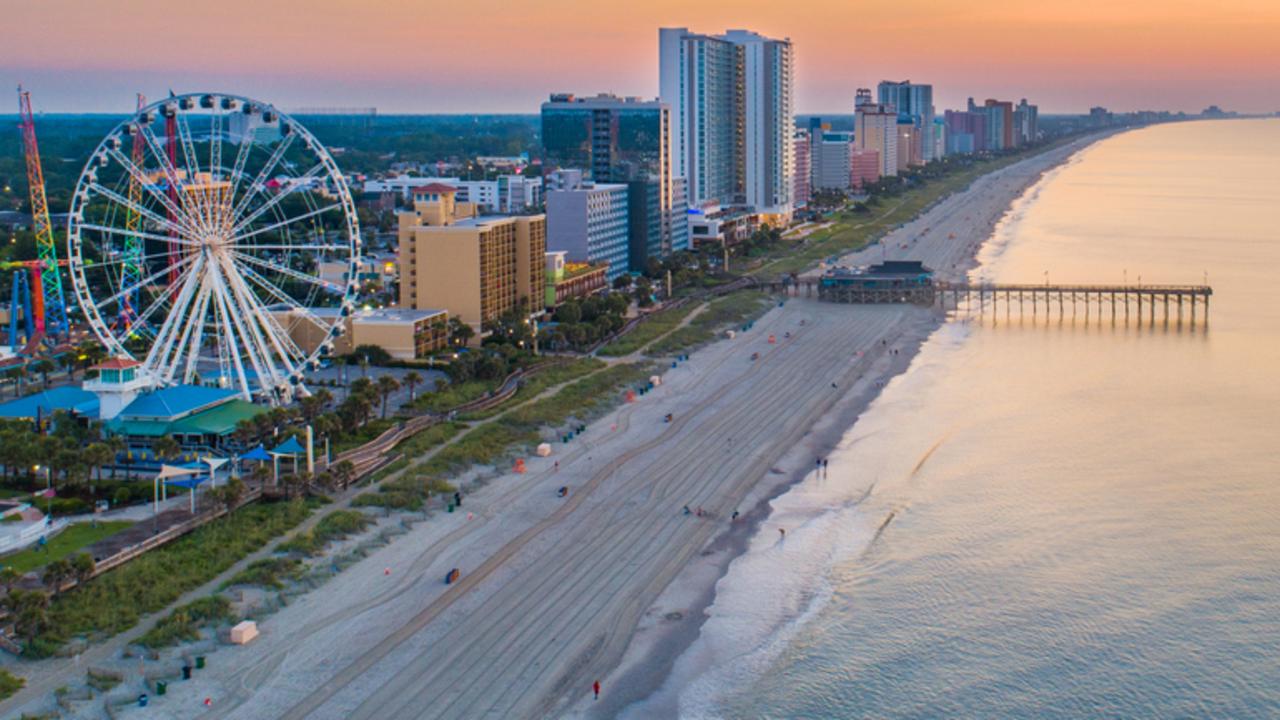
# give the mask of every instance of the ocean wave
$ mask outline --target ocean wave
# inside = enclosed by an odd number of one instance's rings
[[[817,617],[833,598],[833,586],[828,576],[837,565],[864,552],[873,540],[879,523],[862,512],[859,501],[867,495],[843,483],[835,483],[814,473],[772,503],[773,512],[753,539],[747,552],[732,562],[729,572],[716,585],[716,598],[697,640],[678,660],[667,682],[654,696],[627,709],[621,717],[634,720],[656,716],[657,708],[677,706],[681,718],[720,718],[719,703],[723,693],[743,686],[762,674],[812,618]],[[786,529],[785,538],[777,530]]]

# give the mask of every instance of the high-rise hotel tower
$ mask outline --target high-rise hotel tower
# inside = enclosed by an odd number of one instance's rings
[[[693,33],[684,28],[660,28],[660,99],[671,107],[671,174],[687,178],[690,207],[711,203],[746,206],[765,214],[790,214],[794,201],[793,106],[793,52],[790,40],[774,40],[746,30],[732,30],[717,36]]]

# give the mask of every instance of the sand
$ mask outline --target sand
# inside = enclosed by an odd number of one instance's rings
[[[507,473],[467,495],[462,512],[434,517],[259,623],[262,636],[250,645],[220,648],[192,681],[176,683],[145,711],[149,717],[352,718],[609,716],[657,687],[679,652],[693,640],[723,570],[768,515],[768,501],[805,474],[850,426],[887,378],[904,370],[916,349],[941,320],[933,310],[902,306],[846,306],[792,298],[757,321],[753,329],[694,353],[689,361],[665,370],[661,387],[591,424],[586,434],[568,444],[554,444],[551,458],[527,457],[528,473]],[[896,258],[920,259],[947,275],[962,273],[1007,208],[1042,172],[1069,157],[1084,141],[1028,159],[977,180],[968,190],[947,198],[851,262]],[[590,700],[593,679],[605,686],[601,701]],[[463,577],[447,587],[444,575],[456,566]],[[557,497],[559,486],[569,486],[568,498]],[[705,515],[683,514],[685,504]]]

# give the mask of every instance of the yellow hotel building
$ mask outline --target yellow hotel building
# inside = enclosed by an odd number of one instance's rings
[[[415,189],[413,211],[399,213],[400,307],[418,309],[445,308],[450,316],[470,324],[479,336],[484,325],[516,307],[522,299],[527,300],[531,311],[541,310],[545,281],[546,215],[512,216],[479,216],[475,204],[456,202],[456,188],[438,183]]]

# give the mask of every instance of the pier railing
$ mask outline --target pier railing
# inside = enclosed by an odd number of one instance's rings
[[[799,297],[816,297],[825,301],[856,304],[912,304],[938,307],[944,310],[962,309],[978,313],[1003,311],[1010,315],[1014,312],[1033,317],[1054,314],[1064,318],[1068,306],[1074,315],[1083,312],[1087,318],[1096,314],[1100,320],[1108,311],[1112,319],[1155,319],[1158,315],[1169,320],[1207,321],[1212,288],[1207,285],[1156,284],[1032,284],[934,281],[890,287],[868,283],[823,283],[819,278],[788,278],[761,285],[774,292]]]
[[[1099,319],[1109,309],[1111,319],[1137,317],[1155,319],[1158,313],[1165,319],[1183,320],[1185,313],[1193,324],[1198,316],[1207,322],[1212,288],[1206,285],[1153,284],[1149,285],[965,283],[934,282],[933,299],[943,309],[964,307],[975,312],[998,312],[1002,304],[1007,315],[1015,310],[1024,315],[1052,314],[1055,308],[1059,317],[1064,317],[1069,305],[1074,316],[1082,309],[1087,319],[1096,305]]]

